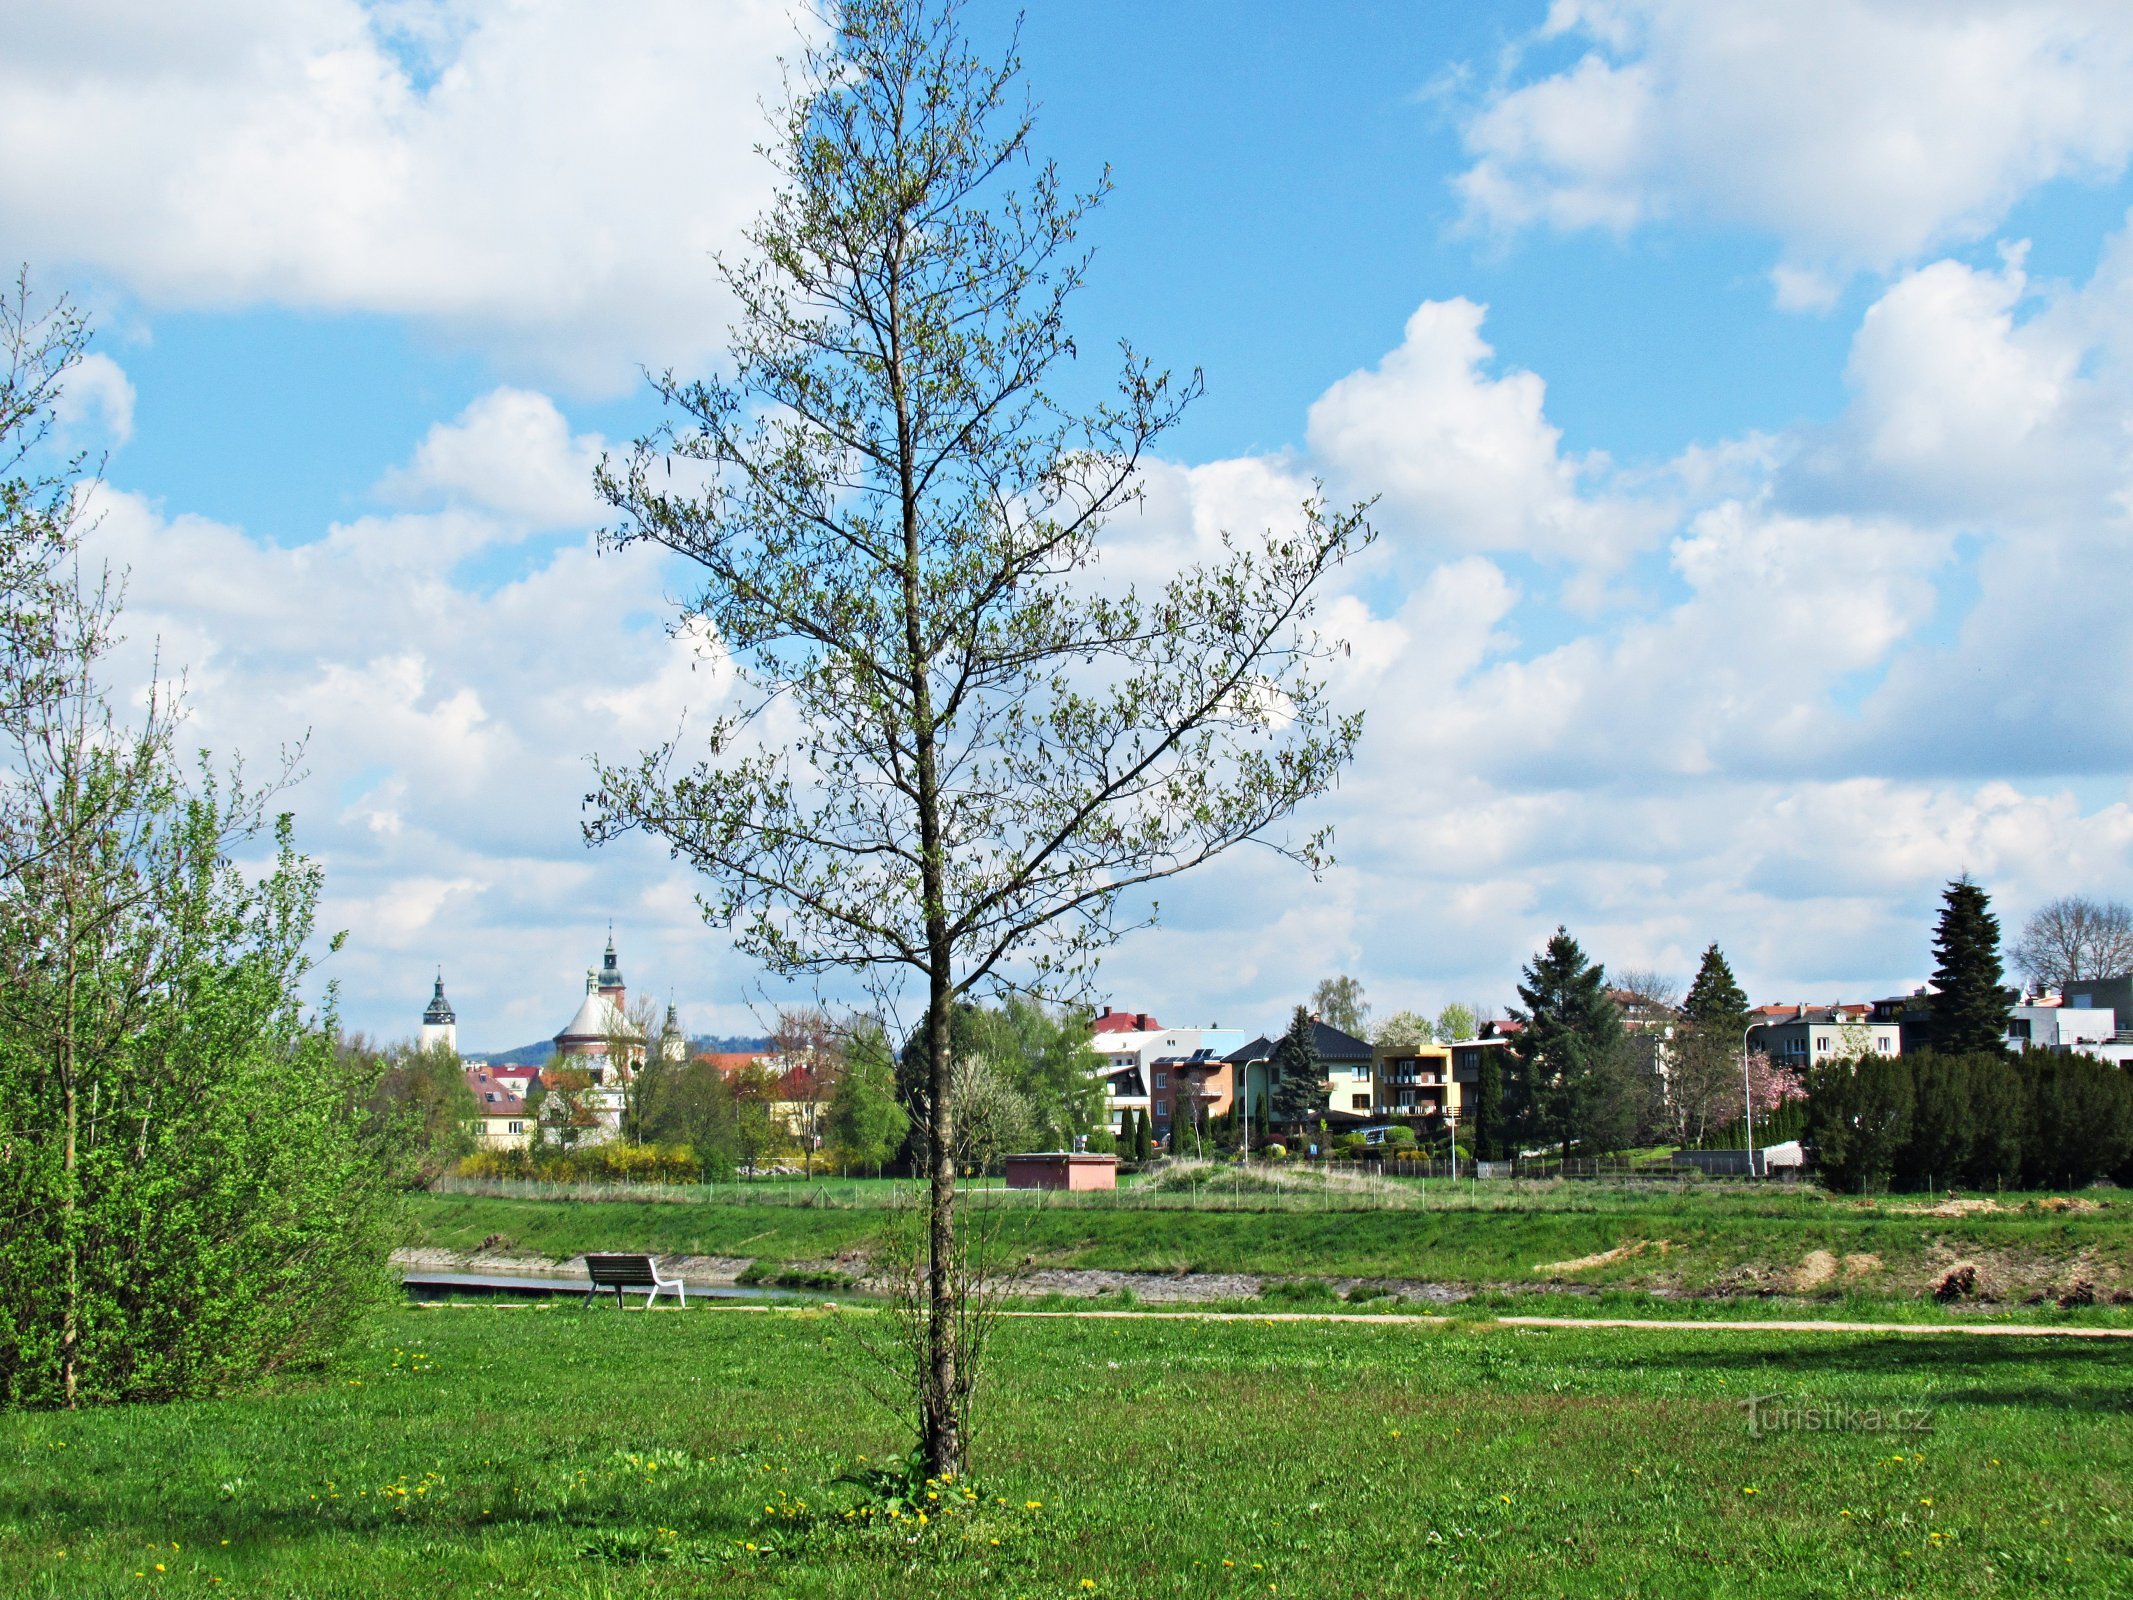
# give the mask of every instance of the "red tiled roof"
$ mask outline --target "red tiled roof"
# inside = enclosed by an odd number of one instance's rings
[[[1094,1021],[1092,1027],[1093,1033],[1158,1031],[1162,1025],[1150,1014],[1115,1011],[1107,1007]]]
[[[519,1116],[525,1113],[525,1093],[506,1080],[503,1071],[486,1067],[470,1067],[465,1069],[464,1076],[484,1115]]]
[[[731,1073],[759,1063],[773,1066],[775,1058],[760,1052],[710,1052],[695,1056],[694,1060],[711,1064],[723,1073]]]

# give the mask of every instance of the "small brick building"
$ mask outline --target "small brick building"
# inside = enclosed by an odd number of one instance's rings
[[[1007,1187],[1075,1190],[1110,1190],[1116,1188],[1117,1159],[1112,1154],[1048,1152],[1013,1155],[1004,1158]]]

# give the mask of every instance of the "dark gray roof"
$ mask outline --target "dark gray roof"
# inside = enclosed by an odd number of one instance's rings
[[[456,1016],[444,994],[440,972],[436,980],[432,998],[424,1012],[423,1021],[425,1025],[437,1025],[452,1024],[456,1022]]]
[[[1321,1060],[1330,1063],[1370,1062],[1373,1058],[1373,1048],[1370,1043],[1320,1021],[1313,1021],[1313,1044]],[[1271,1060],[1279,1039],[1262,1035],[1221,1059],[1234,1065]]]

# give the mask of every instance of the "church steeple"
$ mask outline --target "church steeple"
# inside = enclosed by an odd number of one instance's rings
[[[611,923],[603,961],[598,976],[598,991],[619,1013],[626,1010],[625,980],[619,966]]]
[[[456,1052],[456,1015],[444,993],[440,966],[435,981],[432,997],[423,1014],[420,1042],[424,1050],[440,1045]]]

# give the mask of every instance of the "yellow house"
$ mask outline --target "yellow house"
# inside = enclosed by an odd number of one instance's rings
[[[1421,1044],[1379,1045],[1373,1049],[1374,1084],[1377,1115],[1392,1119],[1411,1120],[1448,1114],[1463,1120],[1467,1112],[1467,1085],[1456,1081],[1452,1068],[1452,1046],[1426,1042]]]

